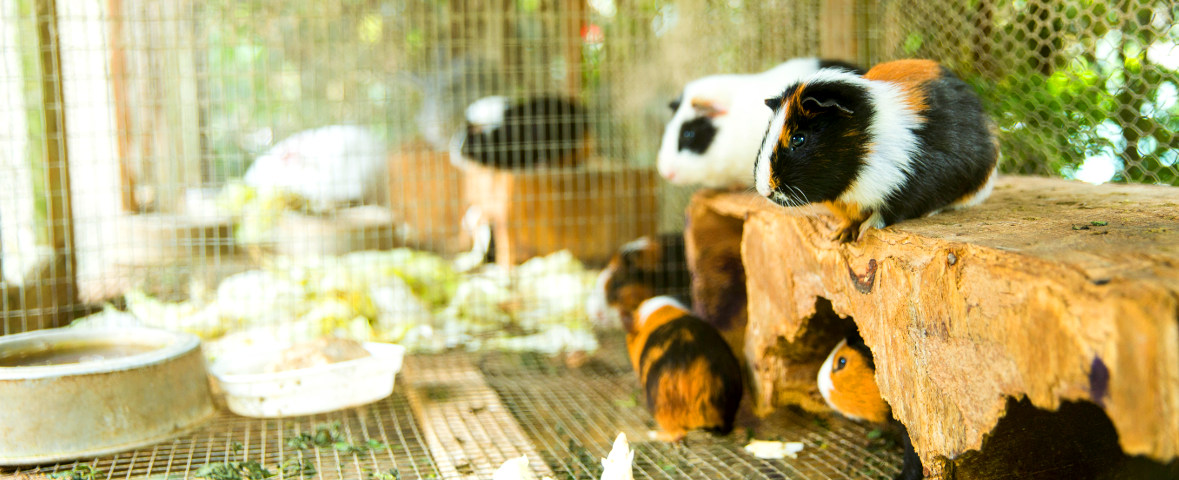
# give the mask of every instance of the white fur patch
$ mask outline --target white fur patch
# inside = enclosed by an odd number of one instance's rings
[[[600,326],[618,326],[619,314],[610,308],[606,299],[606,286],[610,278],[615,272],[615,268],[609,267],[600,272],[596,280],[594,287],[589,294],[586,301],[586,311],[592,322]]]
[[[735,186],[750,187],[755,185],[754,172],[758,153],[757,148],[763,141],[772,113],[764,104],[765,99],[779,94],[789,85],[817,71],[819,62],[816,58],[801,58],[788,61],[762,73],[718,75],[703,77],[688,83],[681,94],[681,104],[666,127],[657,158],[658,172],[674,184],[696,184],[708,187],[725,188]],[[680,149],[678,145],[683,124],[700,116],[691,106],[692,99],[704,99],[725,106],[727,113],[709,119],[717,131],[709,147],[702,154]]]
[[[869,148],[864,165],[847,190],[838,199],[842,201],[857,204],[868,210],[875,210],[884,205],[889,196],[893,195],[911,173],[913,157],[920,147],[919,140],[914,131],[924,120],[908,104],[905,94],[896,84],[879,81],[869,81],[857,77],[858,83],[866,86],[875,111],[868,128]]]
[[[466,118],[469,123],[479,126],[497,126],[503,124],[505,111],[508,107],[509,98],[502,96],[489,96],[477,100],[469,105],[466,110]]]
[[[785,104],[774,113],[764,137],[755,165],[754,172],[755,186],[759,194],[765,197],[770,197],[772,192],[769,183],[772,173],[771,157],[777,147],[780,134],[784,127],[787,110]]]
[[[867,219],[861,223],[857,237],[857,241],[862,238],[867,231],[872,228],[880,229],[886,227],[882,214],[878,211],[874,211]]]
[[[646,300],[637,308],[634,329],[638,330],[652,314],[664,307],[672,307],[687,312],[690,310],[680,302],[672,297],[668,296],[657,296]]]
[[[832,402],[831,395],[835,388],[832,378],[832,372],[835,355],[838,351],[846,345],[846,339],[840,342],[831,352],[821,367],[817,379],[820,392],[826,403],[832,408],[838,411],[839,409]]]
[[[628,252],[633,251],[640,251],[645,250],[651,247],[651,239],[645,236],[622,245],[624,246],[620,250]]]

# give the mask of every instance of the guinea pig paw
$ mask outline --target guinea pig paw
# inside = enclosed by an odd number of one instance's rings
[[[682,444],[686,435],[685,431],[680,430],[676,431],[658,431],[655,436],[657,440],[667,443]]]
[[[848,243],[856,240],[859,235],[859,228],[855,225],[846,225],[848,226],[843,226],[836,230],[830,239],[839,243]]]

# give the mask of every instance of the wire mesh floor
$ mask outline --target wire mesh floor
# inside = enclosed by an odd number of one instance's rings
[[[597,479],[614,437],[624,431],[635,451],[635,479],[713,478],[718,479],[833,479],[892,478],[901,462],[899,449],[860,424],[784,410],[752,427],[722,438],[694,433],[678,446],[647,439],[654,425],[621,348],[606,342],[603,352],[576,369],[544,356],[531,354],[455,354],[409,357],[393,396],[368,406],[315,416],[270,420],[250,419],[223,412],[201,429],[170,442],[89,461],[33,468],[0,470],[0,478],[36,478],[73,471],[80,465],[91,465],[98,473],[85,479],[147,478],[154,479],[207,478],[208,466],[230,462],[255,462],[278,478],[367,479],[490,478],[494,468],[507,459],[528,453],[533,471],[559,479]],[[805,448],[796,459],[762,460],[745,453],[742,447],[750,437],[804,442]]]

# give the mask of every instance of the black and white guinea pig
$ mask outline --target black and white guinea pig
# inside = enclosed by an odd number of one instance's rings
[[[791,84],[764,102],[774,113],[756,158],[755,185],[759,194],[782,206],[800,206],[811,203],[824,203],[842,222],[834,238],[842,242],[859,239],[868,228],[881,228],[904,220],[934,214],[946,208],[961,208],[981,203],[992,191],[999,151],[991,123],[973,89],[940,64],[929,60],[901,60],[878,64],[862,76],[842,69],[825,69]]]
[[[853,71],[861,71],[848,63],[810,58],[800,58],[788,61],[762,73],[716,75],[699,78],[686,84],[680,96],[669,104],[673,115],[666,127],[657,159],[657,167],[660,174],[671,183],[685,185],[700,185],[711,188],[748,188],[753,186],[752,169],[762,134],[771,117],[764,107],[765,98],[779,94],[782,86],[810,75],[822,68],[838,66]]]
[[[889,427],[897,431],[903,444],[904,456],[901,473],[896,476],[895,480],[916,480],[924,478],[924,469],[913,447],[908,433],[903,424],[893,418],[889,407],[881,395],[875,380],[875,365],[872,354],[858,333],[853,333],[834,348],[821,367],[817,380],[820,392],[828,405],[844,416],[854,420],[867,421]]]
[[[691,314],[686,306],[671,297],[658,296],[644,300],[634,312],[634,321],[626,336],[628,354],[646,397],[647,405],[660,429],[657,438],[663,441],[679,441],[691,430],[704,430],[723,435],[731,432],[743,391],[742,374],[738,361],[721,335],[709,324]]]
[[[589,155],[589,120],[585,108],[581,103],[566,97],[542,96],[514,102],[500,95],[480,99],[468,106],[466,113],[467,123],[466,130],[457,140],[461,145],[458,150],[463,158],[496,168],[527,168],[564,166],[571,167],[579,165]]]
[[[645,236],[623,245],[599,275],[587,301],[587,311],[592,321],[603,326],[613,325],[620,321],[629,330],[632,314],[643,300],[654,296],[669,295],[684,299],[688,297],[692,277],[687,264],[684,235],[677,233],[669,233],[653,237]]]

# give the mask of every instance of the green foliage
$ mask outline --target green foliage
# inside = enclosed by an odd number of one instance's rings
[[[93,480],[105,477],[105,473],[87,464],[81,464],[73,467],[69,470],[48,474],[49,478],[57,480]]]
[[[262,0],[216,1],[198,3],[198,40],[203,48],[203,84],[209,101],[203,105],[208,153],[212,160],[212,180],[218,182],[241,175],[254,156],[270,142],[251,141],[246,137],[256,132],[269,132],[270,141],[276,141],[300,130],[338,123],[376,125],[376,131],[394,141],[411,132],[414,102],[420,94],[404,75],[407,64],[423,63],[428,52],[422,29],[432,25],[412,25],[405,14],[406,3],[392,0],[367,0],[343,2],[271,2]]]
[[[34,213],[33,218],[36,243],[40,245],[48,243],[48,198],[46,173],[44,109],[42,103],[42,72],[39,53],[40,48],[35,17],[34,0],[17,0],[17,16],[14,20],[18,32],[16,46],[19,50],[20,62],[23,84],[24,112],[27,130],[25,134],[28,141],[25,160],[30,167],[31,173]]]
[[[244,462],[233,461],[208,464],[202,466],[195,472],[194,477],[199,478],[205,478],[211,480],[264,480],[274,476],[274,473],[270,471],[257,461],[242,461]]]
[[[989,61],[998,66],[995,73],[980,72],[970,67],[971,61],[957,61],[968,66],[960,72],[976,88],[999,128],[1005,172],[1060,175],[1071,179],[1087,159],[1100,158],[1115,164],[1114,181],[1157,183],[1179,185],[1179,166],[1174,162],[1179,155],[1179,102],[1175,102],[1179,73],[1149,60],[1145,51],[1158,41],[1177,42],[1176,29],[1170,28],[1169,36],[1146,21],[1125,21],[1104,2],[1092,0],[1072,0],[1052,7],[1063,15],[1037,18],[1034,6],[1043,0],[999,5],[992,36],[982,40],[994,46]],[[1046,39],[1033,32],[1048,32]]]

